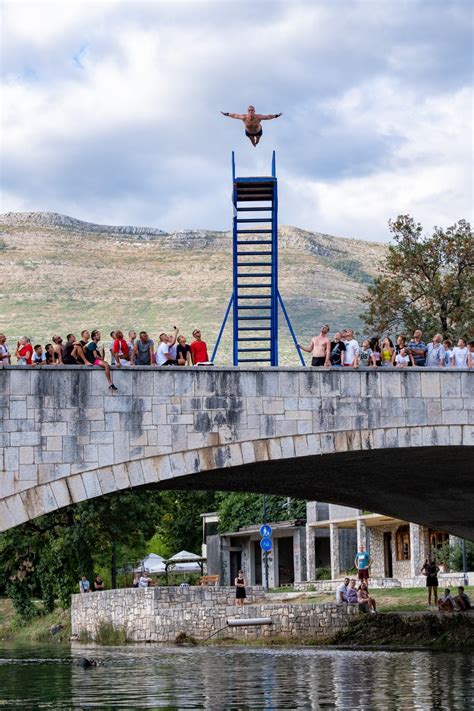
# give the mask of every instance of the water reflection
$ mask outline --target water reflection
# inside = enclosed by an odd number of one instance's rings
[[[358,709],[362,711],[455,710],[474,708],[474,678],[471,655],[422,652],[392,652],[303,649],[189,648],[168,648],[137,645],[117,648],[82,647],[74,644],[72,649],[40,645],[17,646],[5,644],[0,650],[0,706],[24,708],[75,709],[95,708],[204,709],[211,711],[255,709]],[[73,665],[83,655],[97,657],[100,667],[86,670]]]

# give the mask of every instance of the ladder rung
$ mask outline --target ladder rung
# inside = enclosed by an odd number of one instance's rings
[[[237,223],[270,223],[272,222],[272,218],[239,218],[241,219],[236,219]]]
[[[256,326],[254,327],[242,327],[238,328],[238,331],[265,331],[270,331],[271,329],[270,327],[262,326]]]
[[[252,245],[261,244],[272,244],[272,240],[238,240],[237,243],[239,245],[243,245],[248,244]]]
[[[272,285],[270,284],[237,284],[237,288],[240,289],[270,289]]]
[[[251,266],[249,267],[258,266],[272,266],[272,262],[238,262],[236,267],[246,267]]]
[[[240,342],[248,342],[267,341],[272,340],[268,337],[252,337],[244,338],[246,337],[236,339]]]
[[[268,362],[271,360],[268,358],[263,358],[245,359],[239,358],[239,363],[248,362],[248,363],[257,362]]]
[[[258,251],[247,251],[241,252],[237,251],[237,256],[272,256],[272,251],[256,252]]]
[[[251,201],[258,202],[270,202],[274,201],[271,195],[270,196],[259,194],[249,194],[244,196],[237,196],[236,202],[247,202]]]
[[[242,299],[270,299],[272,295],[268,294],[262,295],[263,294],[249,295],[241,295],[239,294],[238,298],[239,302]]]
[[[265,229],[257,229],[253,230],[237,230],[237,234],[271,234],[273,230]]]
[[[248,321],[250,320],[255,321],[267,321],[272,320],[272,316],[238,316],[238,320],[241,321]]]
[[[240,211],[244,212],[255,211],[267,211],[273,209],[270,207],[238,207],[237,210]]]
[[[241,310],[268,310],[272,308],[271,304],[269,305],[238,305],[238,309]]]
[[[265,273],[260,272],[252,273],[242,272],[238,272],[237,277],[260,277],[258,278],[272,277],[271,272]]]
[[[271,348],[238,348],[238,352],[270,352],[271,350]]]

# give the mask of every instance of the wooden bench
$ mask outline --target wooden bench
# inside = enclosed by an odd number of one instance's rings
[[[219,575],[207,575],[201,577],[198,582],[198,585],[203,586],[217,586],[219,583]]]

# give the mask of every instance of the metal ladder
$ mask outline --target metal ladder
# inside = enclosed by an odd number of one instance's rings
[[[272,175],[267,177],[237,177],[235,170],[235,155],[232,151],[233,203],[233,289],[211,358],[213,363],[232,307],[233,319],[233,366],[243,363],[255,363],[278,366],[278,306],[280,305],[298,354],[301,365],[305,364],[285,306],[278,289],[278,200],[275,150],[272,156]]]
[[[275,153],[273,152],[271,177],[236,177],[234,154],[232,156],[234,217],[233,222],[233,363],[236,367],[241,363],[264,363],[274,366],[278,364],[277,333],[278,329],[277,236],[277,179],[275,173]]]

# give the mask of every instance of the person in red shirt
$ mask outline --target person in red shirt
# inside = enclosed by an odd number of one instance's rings
[[[18,365],[32,365],[33,346],[31,346],[30,339],[25,336],[19,339],[16,352],[17,362]]]
[[[207,349],[207,344],[201,340],[201,334],[200,330],[196,329],[192,334],[195,340],[190,344],[191,353],[192,359],[194,365],[198,365],[200,363],[208,362],[209,360]]]
[[[115,360],[115,364],[117,368],[130,365],[129,360],[129,347],[123,336],[123,332],[119,330],[115,330],[115,339],[113,345],[112,352],[114,356]]]

